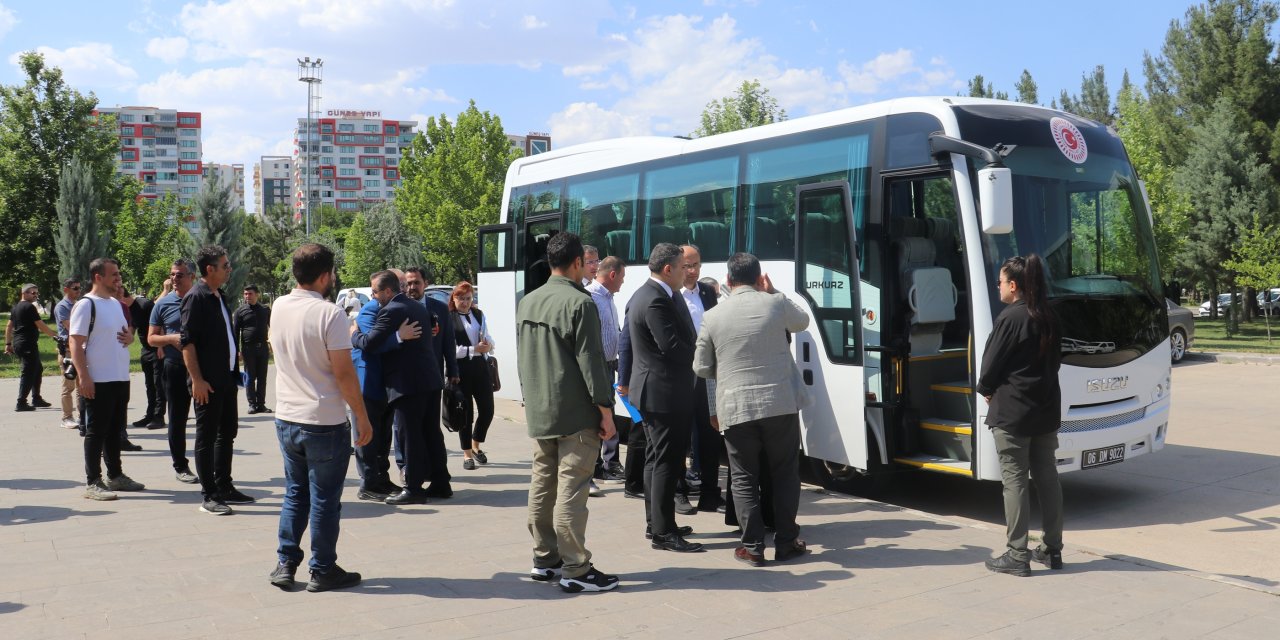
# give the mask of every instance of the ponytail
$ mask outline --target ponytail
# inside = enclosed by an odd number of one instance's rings
[[[1039,336],[1039,355],[1046,358],[1055,346],[1056,338],[1055,323],[1047,299],[1047,282],[1042,258],[1033,253],[1025,257],[1017,256],[1008,259],[1003,263],[1001,270],[1007,279],[1015,283],[1022,294],[1022,300],[1026,304],[1031,321]]]

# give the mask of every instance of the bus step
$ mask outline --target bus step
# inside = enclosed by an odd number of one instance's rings
[[[968,381],[960,381],[956,382],[930,384],[930,390],[936,392],[962,394],[968,395],[973,393],[972,387]]]
[[[915,455],[911,456],[893,458],[895,462],[931,471],[971,477],[973,476],[970,461],[965,461],[928,455]]]
[[[926,418],[920,421],[919,449],[922,452],[945,458],[967,461],[972,460],[972,425],[968,422],[939,418]]]
[[[968,352],[962,348],[957,350],[947,350],[932,354],[916,355],[909,356],[909,361],[912,363],[933,362],[947,360],[964,359]]]

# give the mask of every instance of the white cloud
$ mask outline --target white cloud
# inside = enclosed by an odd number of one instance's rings
[[[0,40],[4,37],[19,21],[14,12],[3,5],[0,5]]]
[[[536,15],[524,15],[521,21],[522,28],[526,30],[536,30],[545,28],[549,25],[546,21],[540,20]]]
[[[593,102],[577,102],[569,105],[563,110],[551,116],[548,122],[551,135],[557,147],[571,145],[596,140],[620,137],[646,135],[650,133],[650,123],[644,116],[624,114],[618,111],[605,109]]]
[[[189,49],[189,41],[183,37],[162,37],[150,39],[146,47],[146,55],[159,59],[168,64],[173,64],[185,57]]]
[[[116,88],[126,88],[132,86],[138,75],[134,69],[118,59],[112,45],[104,43],[88,43],[60,50],[45,46],[36,47],[36,51],[44,56],[47,66],[57,67],[61,69],[68,84],[75,86],[110,86]],[[15,53],[9,58],[10,64],[16,64],[20,54]]]

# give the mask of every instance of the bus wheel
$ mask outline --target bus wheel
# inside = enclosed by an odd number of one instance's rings
[[[830,491],[867,498],[876,498],[887,486],[887,473],[866,473],[845,465],[814,458],[808,458],[810,469],[816,483]]]

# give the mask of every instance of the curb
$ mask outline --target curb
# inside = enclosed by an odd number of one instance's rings
[[[1275,355],[1232,352],[1223,353],[1188,351],[1184,356],[1184,360],[1230,364],[1280,365],[1280,355]]]

